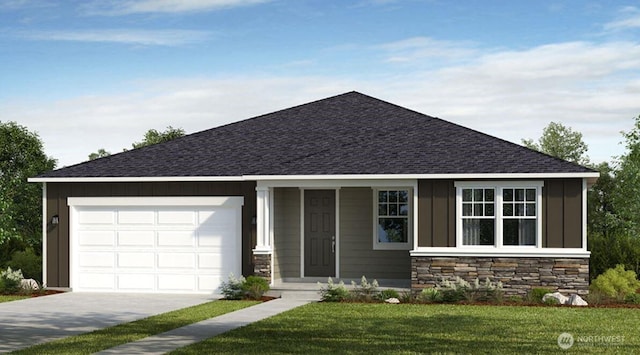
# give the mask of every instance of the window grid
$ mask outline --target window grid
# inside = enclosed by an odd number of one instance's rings
[[[410,214],[412,197],[410,189],[398,189],[388,188],[386,189],[378,189],[375,194],[377,201],[376,207],[375,232],[374,239],[375,245],[388,247],[408,245],[410,240]]]

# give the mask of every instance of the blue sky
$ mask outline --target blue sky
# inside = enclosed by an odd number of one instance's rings
[[[640,112],[640,4],[636,1],[514,1],[376,0],[331,1],[237,0],[102,0],[98,1],[0,0],[0,121],[15,121],[40,134],[47,154],[59,160],[60,167],[84,161],[90,153],[102,148],[115,153],[129,147],[150,128],[181,127],[189,133],[354,90],[518,143],[523,138],[538,138],[543,128],[553,120],[583,133],[592,161],[607,161],[623,152],[621,131],[630,129]]]

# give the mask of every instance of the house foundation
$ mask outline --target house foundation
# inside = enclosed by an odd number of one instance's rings
[[[589,283],[589,258],[547,258],[525,257],[420,257],[411,257],[411,287],[414,292],[419,292],[424,288],[433,287],[444,279],[453,280],[458,276],[472,283],[477,277],[481,282],[488,278],[493,282],[502,282],[504,294],[524,296],[533,288],[546,288],[566,294],[575,294],[584,295],[588,293]]]
[[[254,275],[262,277],[268,280],[271,280],[272,271],[271,268],[271,260],[272,254],[253,254],[254,271]]]

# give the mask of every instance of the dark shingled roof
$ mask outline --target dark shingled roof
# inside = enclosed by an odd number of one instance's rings
[[[592,173],[590,169],[540,153],[518,145],[436,118],[425,115],[357,92],[343,94],[189,135],[172,141],[129,151],[49,172],[39,178],[100,177],[204,177],[257,175],[332,175],[355,174],[493,174],[516,173]]]

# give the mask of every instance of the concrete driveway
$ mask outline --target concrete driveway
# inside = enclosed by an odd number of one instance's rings
[[[156,294],[93,293],[79,293],[69,292],[61,294],[33,298],[17,301],[0,303],[0,352],[8,352],[49,341],[147,317],[153,315],[191,306],[217,299],[214,295]]]

